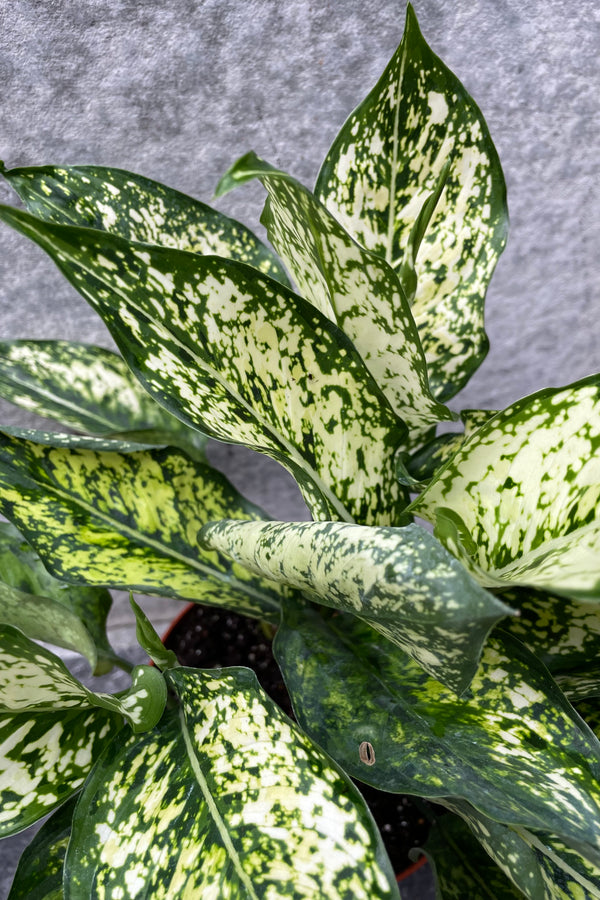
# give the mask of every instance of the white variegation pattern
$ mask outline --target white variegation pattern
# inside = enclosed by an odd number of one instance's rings
[[[129,900],[145,896],[160,900],[176,898],[292,898],[296,900],[378,900],[400,898],[396,882],[376,828],[358,792],[332,761],[275,706],[258,686],[255,675],[246,669],[228,669],[218,672],[178,668],[167,676],[180,701],[180,710],[169,715],[153,733],[113,745],[87,783],[75,813],[73,835],[66,857],[65,900],[118,898]]]
[[[121,729],[124,718],[106,710],[89,707],[82,709],[75,709],[9,713],[0,713],[0,838],[17,833],[45,816],[60,805],[81,788],[94,763]]]
[[[250,153],[238,160],[221,181],[216,193],[223,193],[233,185],[258,177],[267,190],[268,199],[261,219],[271,242],[284,260],[302,295],[337,324],[350,338],[393,408],[411,430],[426,430],[428,426],[452,417],[450,412],[432,398],[429,389],[425,359],[411,311],[395,272],[383,259],[359,246],[320,202],[296,180]]]
[[[110,232],[132,240],[204,254],[215,255],[242,261],[287,284],[287,277],[279,260],[247,227],[199,201],[153,180],[124,170],[99,166],[29,167],[7,170],[0,167],[0,173],[16,191],[29,210],[41,218],[56,223],[80,225]]]
[[[205,525],[199,537],[209,547],[229,555],[258,574],[309,593],[322,604],[357,615],[404,650],[428,672],[460,693],[467,687],[476,670],[483,643],[493,625],[511,612],[510,608],[477,585],[436,539],[419,526],[409,525],[403,528],[371,528],[340,523],[240,523],[226,520]]]
[[[275,457],[292,471],[315,518],[387,524],[397,520],[405,505],[404,492],[396,481],[393,455],[407,429],[395,415],[348,338],[318,310],[274,280],[239,262],[128,242],[108,233],[45,223],[20,210],[0,206],[0,218],[41,245],[52,256],[66,276],[103,317],[125,357],[150,394],[184,422],[222,440],[240,443]]]
[[[132,684],[128,690],[117,695],[91,691],[73,676],[59,657],[29,639],[20,631],[12,626],[0,625],[0,712],[10,714],[47,712],[53,710],[77,710],[99,707],[118,713],[125,717],[136,732],[152,728],[160,718],[166,702],[166,688],[162,677],[158,670],[147,666],[136,666],[132,672]]]
[[[483,326],[483,305],[486,288],[506,239],[507,223],[504,180],[497,155],[480,111],[460,83],[423,40],[413,9],[409,4],[403,41],[374,89],[348,119],[329,152],[318,177],[315,193],[350,234],[366,248],[379,254],[393,267],[403,267],[415,224],[432,195],[436,193],[445,166],[449,163],[449,173],[443,192],[419,248],[415,264],[417,283],[413,312],[421,336],[434,394],[444,400],[455,394],[486,355],[487,341]]]
[[[592,376],[565,388],[543,390],[498,413],[470,435],[460,449],[413,504],[415,513],[437,523],[437,533],[483,583],[495,587],[525,585],[574,597],[600,598],[600,529],[596,512],[600,501],[600,376]]]
[[[590,861],[579,851],[570,847],[554,834],[533,831],[523,828],[513,829],[486,817],[469,803],[453,802],[444,804],[461,816],[490,856],[518,888],[528,900],[600,900],[600,860]]]

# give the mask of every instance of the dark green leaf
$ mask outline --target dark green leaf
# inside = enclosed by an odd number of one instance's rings
[[[402,528],[378,528],[336,523],[245,523],[223,520],[205,526],[199,535],[208,547],[225,553],[257,574],[309,593],[322,604],[357,615],[411,655],[424,669],[459,693],[467,688],[477,668],[483,643],[493,625],[511,612],[510,608],[475,583],[461,565],[427,532],[415,524]]]
[[[61,167],[45,166],[4,170],[2,174],[17,192],[30,211],[41,218],[54,223],[79,225],[107,231],[133,241],[139,241],[198,253],[235,259],[253,266],[283,283],[288,284],[285,272],[276,256],[245,226],[201,202],[157,182],[124,170],[94,166],[71,166]]]
[[[487,818],[467,803],[457,802],[448,806],[462,816],[484,848],[529,900],[597,900],[600,896],[600,868],[575,849],[568,846],[554,834],[530,831],[524,828],[509,827]]]
[[[73,836],[66,856],[65,900],[148,897],[157,900],[177,898],[309,898],[315,900],[399,898],[397,886],[374,822],[356,789],[326,755],[291,723],[259,687],[255,675],[249,669],[199,670],[176,668],[167,677],[180,698],[181,709],[164,718],[157,730],[142,737],[115,742],[88,779],[74,816]]]
[[[106,621],[112,600],[108,590],[70,585],[55,578],[46,571],[39,557],[11,524],[2,522],[0,526],[0,622],[18,627],[34,640],[42,640],[80,653],[88,659],[95,675],[99,675],[109,671],[118,658],[110,646],[106,634]]]
[[[99,436],[122,436],[148,444],[174,444],[187,450],[193,457],[202,459],[206,436],[189,428],[158,405],[143,389],[117,354],[96,346],[60,341],[0,341],[0,397],[40,415],[53,419],[76,430]]]
[[[461,698],[424,673],[413,660],[358,619],[289,608],[273,645],[300,725],[354,777],[385,790],[435,798],[463,798],[493,819],[529,828],[555,832],[571,842],[583,842],[600,849],[600,743],[573,710],[543,666],[521,643],[497,629],[484,648],[481,664],[468,693]],[[371,766],[360,760],[359,747],[363,742],[370,743],[375,761]]]
[[[71,824],[76,798],[72,798],[56,811],[42,827],[25,850],[20,859],[8,900],[63,900],[63,865],[67,847],[71,832]]]
[[[409,4],[403,41],[374,89],[347,120],[329,152],[317,180],[316,195],[355,239],[395,267],[410,265],[414,252],[411,247],[415,226],[426,204],[433,203],[443,177],[444,167],[450,163],[447,181],[419,248],[415,268],[418,281],[413,311],[423,342],[432,389],[444,400],[458,392],[484,358],[488,345],[483,326],[483,305],[486,288],[506,239],[507,219],[504,181],[500,164],[481,112],[455,76],[430,49],[421,35],[414,11]]]
[[[168,669],[178,665],[177,657],[171,650],[167,650],[160,639],[152,624],[141,608],[135,602],[131,594],[130,601],[136,620],[136,634],[139,644],[148,654],[154,663],[162,670]]]
[[[215,553],[203,551],[197,541],[197,533],[206,520],[225,516],[258,517],[264,514],[243,498],[220,473],[174,449],[157,449],[117,453],[112,444],[79,437],[43,444],[0,434],[0,511],[15,523],[55,576],[75,583],[102,585],[229,606],[246,614],[279,622],[279,590]]]
[[[439,900],[507,900],[522,900],[523,895],[494,863],[474,837],[468,826],[457,817],[450,815],[441,815],[433,826],[424,849],[437,877]]]

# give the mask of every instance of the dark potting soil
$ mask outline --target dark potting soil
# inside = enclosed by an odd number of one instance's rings
[[[199,668],[246,666],[254,670],[263,689],[290,717],[294,718],[290,700],[278,666],[273,656],[271,642],[258,621],[213,607],[194,605],[172,628],[165,641],[166,646],[174,651],[181,665]],[[407,853],[415,847],[422,847],[426,841],[430,825],[421,809],[427,805],[420,800],[421,808],[409,797],[380,791],[367,785],[356,782],[363,795],[379,828],[395,871],[400,872],[412,864]]]

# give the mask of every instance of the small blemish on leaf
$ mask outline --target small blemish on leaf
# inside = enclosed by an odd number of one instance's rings
[[[366,741],[362,741],[359,747],[359,757],[362,762],[367,765],[372,766],[375,762],[375,752],[372,744]]]

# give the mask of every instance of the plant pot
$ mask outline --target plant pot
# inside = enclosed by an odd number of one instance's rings
[[[289,696],[272,652],[271,641],[258,621],[225,610],[191,603],[182,610],[163,636],[164,645],[173,651],[182,665],[200,668],[243,665],[254,669],[262,687],[290,717],[294,718]],[[433,900],[435,894],[431,872],[424,855],[412,863],[409,857],[409,851],[424,844],[429,830],[428,820],[424,814],[422,801],[418,806],[411,797],[383,792],[361,783],[357,783],[381,831],[384,842],[401,883],[403,899]]]

